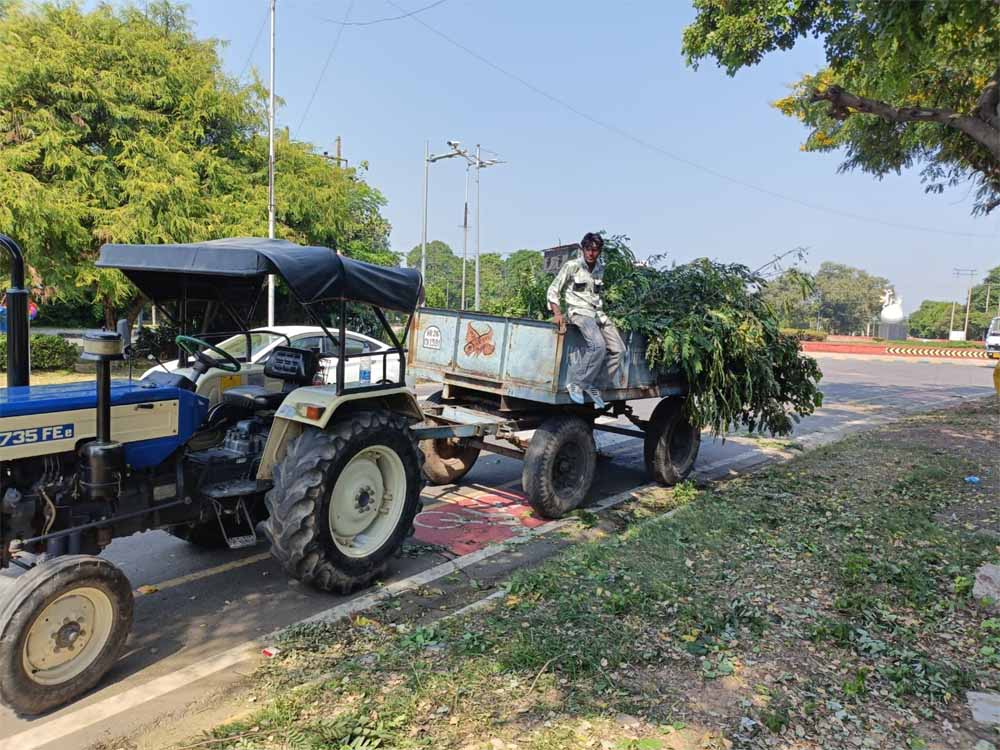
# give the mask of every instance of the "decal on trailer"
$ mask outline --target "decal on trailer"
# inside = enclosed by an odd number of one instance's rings
[[[0,431],[0,447],[20,445],[67,439],[74,437],[74,424],[68,423],[66,424],[27,428],[4,431]]]
[[[441,341],[442,337],[440,328],[436,326],[428,326],[423,335],[423,348],[433,350],[439,350],[441,347]]]
[[[493,341],[493,330],[491,326],[486,325],[486,331],[478,331],[470,322],[467,326],[466,339],[466,344],[464,350],[465,354],[470,357],[475,357],[481,355],[486,357],[490,357],[496,352],[496,347]]]

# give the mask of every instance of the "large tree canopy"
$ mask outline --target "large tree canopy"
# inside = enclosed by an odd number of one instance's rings
[[[185,242],[236,235],[265,235],[267,230],[267,160],[265,92],[259,84],[242,85],[222,71],[217,41],[195,38],[182,8],[166,2],[152,3],[144,10],[103,5],[89,13],[74,4],[0,4],[0,195],[0,229],[21,241],[38,278],[65,298],[98,296],[107,311],[133,303],[137,294],[119,273],[94,269],[93,260],[104,242]],[[335,243],[350,254],[378,262],[393,262],[388,246],[388,225],[378,212],[385,199],[351,170],[334,168],[306,144],[293,141],[283,132],[277,140],[277,236],[317,244]]]
[[[823,39],[827,66],[795,82],[792,95],[775,103],[782,112],[798,118],[811,129],[803,149],[811,151],[847,150],[841,170],[860,169],[880,177],[913,166],[920,166],[927,191],[940,192],[947,186],[972,181],[975,191],[974,213],[986,214],[1000,205],[1000,4],[992,0],[923,0],[916,2],[869,0],[694,0],[697,18],[683,33],[683,49],[690,65],[712,57],[731,75],[757,63],[769,52],[791,49],[800,39],[811,36]]]

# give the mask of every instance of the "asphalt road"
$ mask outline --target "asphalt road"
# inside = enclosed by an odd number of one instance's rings
[[[240,552],[199,550],[160,531],[114,541],[104,554],[124,569],[135,587],[155,586],[157,591],[137,597],[134,626],[126,654],[97,690],[67,708],[29,721],[0,708],[0,749],[9,746],[24,750],[35,746],[27,732],[65,717],[84,716],[91,705],[108,706],[108,698],[142,692],[143,685],[327,609],[345,600],[316,592],[287,579],[262,546]],[[992,393],[991,365],[828,356],[821,356],[825,405],[798,426],[794,439],[808,446],[912,412],[927,410]],[[520,490],[520,462],[485,453],[459,487],[429,488],[425,498],[432,510],[444,508],[450,518],[463,519],[456,506]],[[786,444],[731,435],[724,443],[705,434],[695,472],[699,478],[721,478],[771,459]],[[606,458],[599,463],[591,503],[646,483],[640,440],[605,434],[598,439]],[[102,737],[120,736],[152,717],[156,709],[147,705],[143,711],[130,711],[96,722],[89,728],[43,746],[65,748],[85,747]],[[455,555],[418,544],[393,564],[389,580],[400,581]],[[656,402],[638,402],[639,415],[647,417]],[[217,681],[205,680],[205,689],[218,687]]]

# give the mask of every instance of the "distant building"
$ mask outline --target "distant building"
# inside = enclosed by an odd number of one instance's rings
[[[543,250],[543,269],[545,273],[557,274],[566,261],[576,256],[580,250],[580,243],[575,243],[571,244],[557,246]]]

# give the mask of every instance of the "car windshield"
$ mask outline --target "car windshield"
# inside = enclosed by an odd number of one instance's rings
[[[250,336],[251,350],[250,359],[254,358],[262,351],[278,341],[283,341],[284,337],[270,333],[252,332]],[[220,349],[237,358],[246,357],[246,334],[238,334],[223,341],[217,345]],[[210,349],[207,354],[211,355]]]
[[[1000,316],[992,319],[988,332],[987,336],[993,336],[1000,335]]]

